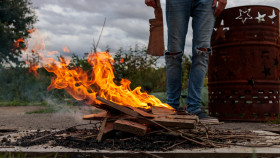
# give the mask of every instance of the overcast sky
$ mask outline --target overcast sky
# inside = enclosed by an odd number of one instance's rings
[[[133,48],[135,44],[142,46],[148,45],[149,31],[149,23],[147,19],[154,18],[152,7],[148,7],[144,4],[144,0],[32,0],[33,4],[37,8],[36,12],[39,20],[35,26],[45,36],[47,49],[52,51],[55,50],[61,51],[63,46],[67,46],[72,53],[76,53],[80,55],[91,50],[93,39],[97,40],[105,18],[107,19],[101,40],[98,47],[98,51],[104,51],[107,45],[115,51],[121,47],[128,49],[131,45]],[[244,5],[268,5],[280,8],[280,0],[228,0],[227,8]],[[186,54],[190,53],[190,49],[192,37],[192,32],[190,27],[186,42]],[[165,0],[161,0],[163,11],[165,11]],[[166,30],[165,32],[165,42],[166,40]]]

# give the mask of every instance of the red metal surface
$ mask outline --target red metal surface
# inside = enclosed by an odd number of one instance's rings
[[[217,18],[211,42],[214,54],[210,55],[208,80],[209,90],[209,112],[211,116],[217,117],[221,120],[235,120],[260,121],[275,120],[280,113],[280,67],[279,63],[280,59],[280,39],[279,16],[279,11],[277,8],[265,6],[242,6],[224,10],[222,14]]]

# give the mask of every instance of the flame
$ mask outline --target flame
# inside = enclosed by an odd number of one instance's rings
[[[102,103],[95,98],[98,96],[124,106],[130,106],[149,109],[151,106],[164,107],[170,109],[174,109],[167,104],[163,103],[157,98],[151,95],[149,95],[145,92],[141,92],[141,87],[138,87],[133,90],[130,89],[130,81],[126,79],[122,79],[119,86],[114,81],[115,75],[114,77],[113,69],[114,59],[110,56],[108,52],[94,52],[89,54],[87,60],[92,67],[92,71],[85,71],[78,67],[70,69],[68,66],[70,62],[71,58],[64,57],[60,57],[58,61],[51,57],[54,53],[57,54],[57,51],[49,52],[45,52],[45,44],[37,41],[45,42],[41,39],[37,40],[31,44],[28,42],[28,46],[33,46],[31,55],[38,54],[40,57],[40,62],[36,65],[29,63],[31,71],[36,73],[36,70],[40,67],[44,67],[47,71],[56,74],[51,80],[51,84],[48,86],[47,90],[58,89],[64,89],[77,100],[84,100],[88,104],[100,104]],[[28,54],[28,50],[23,51]],[[33,34],[37,32],[36,30]]]
[[[63,50],[62,48],[63,52],[70,53],[70,50],[65,46],[64,48],[63,46]]]

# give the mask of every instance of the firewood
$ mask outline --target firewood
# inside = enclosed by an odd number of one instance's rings
[[[152,110],[152,113],[156,115],[168,115],[175,114],[175,111],[174,110],[162,107],[151,106]]]
[[[141,115],[145,117],[152,118],[156,117],[156,115],[151,114],[144,111],[140,109],[130,106],[127,106],[130,108]]]
[[[141,136],[144,136],[146,134],[147,130],[147,126],[134,122],[126,120],[119,120],[115,121],[113,125],[114,125],[114,129],[117,130],[130,133]]]
[[[100,112],[102,113],[95,114],[85,115],[83,116],[83,120],[102,120],[107,116],[107,112]]]
[[[106,126],[104,130],[104,134],[107,134],[115,129],[113,127],[113,122],[107,122]]]
[[[139,115],[138,113],[124,106],[121,106],[117,104],[103,98],[99,96],[97,96],[96,99],[106,104],[111,107],[120,111],[126,114],[131,116],[138,117]]]
[[[197,124],[196,120],[191,120],[179,119],[163,118],[155,118],[151,120],[154,121],[164,126],[169,127],[180,127],[186,129],[192,129],[196,127],[196,122]]]
[[[197,124],[199,122],[199,118],[195,115],[166,115],[164,116],[160,115],[155,118],[157,118],[174,119],[190,120],[195,120]]]
[[[99,132],[97,136],[97,141],[100,142],[101,142],[104,132],[105,127],[106,127],[108,116],[107,118],[108,115],[108,113],[102,122],[101,126],[100,127]]]

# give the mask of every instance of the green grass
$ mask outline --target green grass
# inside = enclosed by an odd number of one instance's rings
[[[28,114],[42,114],[51,113],[55,113],[61,110],[63,108],[59,107],[55,107],[49,106],[43,109],[33,111],[27,112],[25,113]]]
[[[45,101],[39,102],[30,102],[24,101],[14,100],[12,101],[0,101],[0,107],[3,106],[1,107],[12,106],[45,106],[49,104]]]

